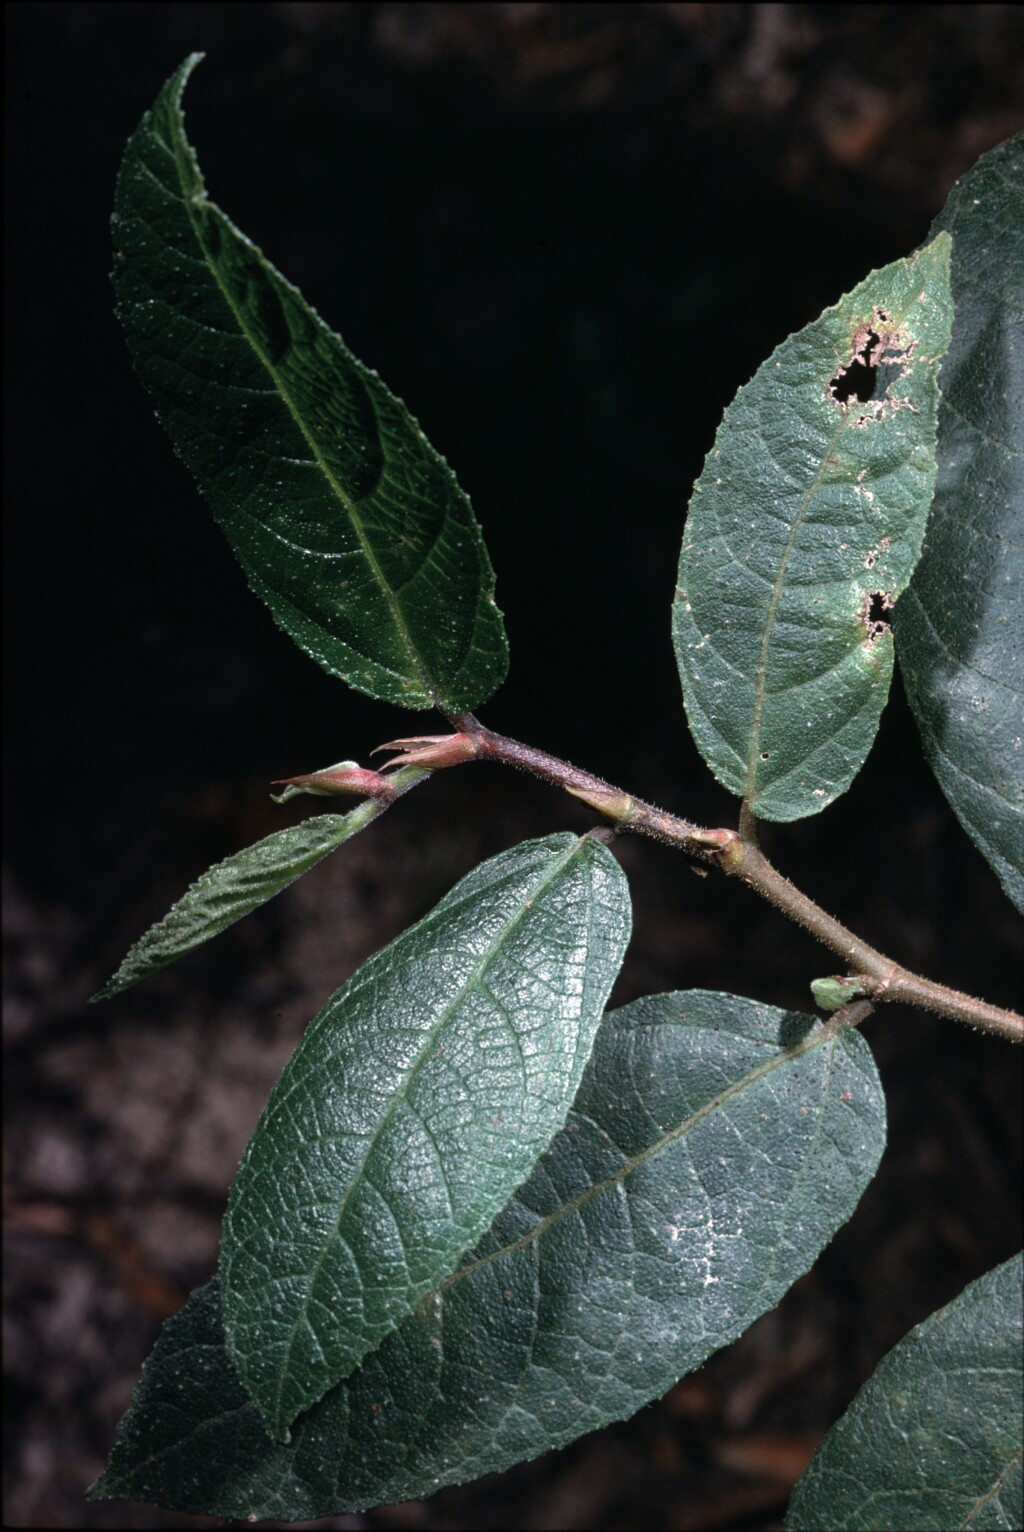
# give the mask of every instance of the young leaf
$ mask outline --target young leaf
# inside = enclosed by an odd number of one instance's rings
[[[118,180],[113,224],[118,311],[138,373],[155,400],[158,417],[207,498],[255,592],[266,602],[279,625],[325,669],[371,695],[413,709],[436,705],[457,713],[487,700],[505,676],[507,652],[502,620],[493,600],[493,573],[470,502],[406,408],[350,352],[298,293],[206,195],[199,167],[184,132],[180,97],[200,55],[194,54],[171,78],[129,142]]]
[[[791,820],[820,811],[849,786],[871,747],[889,688],[893,661],[889,613],[917,563],[934,486],[938,363],[949,341],[949,237],[941,234],[925,250],[874,273],[821,317],[778,347],[728,407],[690,504],[673,613],[674,642],[690,729],[712,772],[762,819]]]
[[[383,812],[383,804],[368,800],[345,815],[323,814],[273,834],[214,865],[198,878],[166,915],[135,942],[110,980],[90,1000],[98,1001],[115,996],[179,959],[270,899]],[[395,792],[403,791],[428,773],[413,768],[395,774],[390,781]]]
[[[228,1342],[242,1379],[276,1435],[343,1377],[460,1262],[524,1178],[566,1118],[629,936],[629,900],[625,876],[598,840],[560,834],[525,843],[491,859],[466,876],[430,914],[365,964],[316,1017],[278,1083],[240,1165],[225,1218],[221,1263]]]
[[[1024,1408],[1021,1390],[1022,1310],[1022,1261],[1019,1255],[971,1284],[959,1297],[915,1328],[885,1357],[845,1414],[825,1438],[795,1489],[786,1521],[787,1532],[854,1532],[858,1529],[1009,1529],[1024,1526]]]
[[[121,1426],[108,1469],[91,1493],[234,1517],[317,1517],[428,1495],[439,1487],[505,1468],[635,1412],[770,1310],[850,1216],[879,1163],[885,1136],[883,1093],[868,1047],[857,1032],[727,995],[695,991],[643,999],[606,1016],[568,1123],[472,1256],[345,1381],[295,1424],[288,1445],[272,1442],[227,1357],[216,1284],[205,1287],[164,1330]]]
[[[986,154],[957,184],[932,229],[953,234],[952,287],[957,310],[950,349],[941,369],[943,397],[938,418],[939,475],[922,559],[895,619],[897,653],[927,758],[956,815],[994,869],[1017,908],[1024,912],[1024,646],[1024,240],[1024,133]]]

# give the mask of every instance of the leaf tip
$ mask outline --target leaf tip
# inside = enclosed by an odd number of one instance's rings
[[[197,66],[206,59],[206,51],[193,51],[184,60],[167,82],[164,88],[164,94],[170,92],[179,108],[184,89]]]
[[[132,985],[135,981],[128,977],[125,971],[127,958],[111,976],[95,993],[88,997],[86,1004],[91,1005],[113,998]]]

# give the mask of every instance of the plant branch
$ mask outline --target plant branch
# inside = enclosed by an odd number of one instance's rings
[[[432,769],[485,758],[516,767],[569,792],[608,818],[619,833],[641,834],[683,850],[688,855],[738,878],[843,958],[849,976],[859,980],[858,992],[876,1004],[898,1002],[935,1012],[1019,1043],[1024,1043],[1024,1017],[915,974],[867,943],[831,916],[773,867],[750,835],[725,828],[705,829],[664,811],[563,760],[488,729],[470,713],[449,716],[457,734],[394,740],[387,747],[402,751],[390,766],[418,765]]]
[[[922,977],[901,966],[844,927],[779,872],[757,847],[743,842],[742,853],[735,865],[726,868],[843,958],[849,974],[859,976],[861,991],[878,1003],[896,1001],[933,1011],[994,1033],[1017,1043],[1024,1042],[1024,1017]]]

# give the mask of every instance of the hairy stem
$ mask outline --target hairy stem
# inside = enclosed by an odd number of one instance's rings
[[[726,868],[843,958],[848,973],[864,976],[863,991],[877,1003],[899,1001],[962,1021],[1019,1043],[1024,1041],[1024,1018],[913,973],[885,955],[844,927],[774,868],[758,848],[745,842],[736,866]]]
[[[929,1010],[1022,1044],[1024,1040],[1024,1017],[917,975],[864,941],[831,916],[773,867],[758,847],[751,831],[741,820],[741,833],[726,829],[705,829],[655,807],[560,759],[491,731],[469,713],[449,718],[469,741],[462,759],[491,759],[522,769],[575,795],[609,819],[620,833],[641,834],[675,846],[694,857],[736,877],[842,957],[847,973],[862,979],[861,991],[876,1005],[896,1001]]]

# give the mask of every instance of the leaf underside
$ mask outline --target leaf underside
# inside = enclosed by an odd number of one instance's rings
[[[696,991],[647,998],[606,1016],[568,1123],[472,1255],[339,1386],[294,1424],[287,1444],[272,1441],[228,1360],[216,1283],[208,1284],[166,1328],[146,1367],[95,1497],[130,1497],[184,1510],[230,1516],[311,1518],[429,1495],[438,1487],[502,1469],[634,1413],[773,1307],[852,1213],[878,1164],[885,1137],[883,1094],[869,1049],[859,1033],[728,995]]]
[[[729,405],[693,495],[685,528],[673,617],[674,642],[690,729],[711,771],[761,819],[790,820],[818,812],[848,788],[872,745],[892,673],[891,607],[906,586],[919,556],[934,485],[938,366],[950,333],[949,238],[942,234],[926,249],[874,273],[814,322],[782,343]]]
[[[207,197],[197,162],[185,136],[180,97],[200,55],[195,54],[171,78],[129,142],[118,179],[113,224],[117,306],[137,371],[155,401],[157,415],[215,513],[253,588],[294,641],[328,671],[371,695],[403,706],[463,711],[492,696],[508,668],[503,622],[493,599],[493,573],[469,499],[401,402],[355,358],[295,289]]]
[[[971,1284],[958,1298],[920,1324],[884,1358],[843,1417],[827,1435],[794,1492],[786,1522],[787,1532],[854,1532],[897,1527],[908,1532],[957,1528],[1010,1532],[1024,1525],[1024,1406],[1021,1389],[1022,1313],[1022,1261],[1019,1255]]]
[[[630,918],[626,880],[614,857],[597,840],[561,834],[521,845],[480,864],[431,913],[365,964],[314,1019],[271,1096],[232,1186],[220,1255],[227,1331],[235,1364],[275,1435],[343,1378],[475,1245],[565,1121],[628,938]]]
[[[952,283],[956,309],[952,341],[942,368],[942,399],[938,418],[939,476],[922,559],[895,619],[897,653],[927,758],[955,814],[998,875],[1010,899],[1024,913],[1024,297],[1024,133],[986,154],[957,184],[932,229],[953,235]]]

